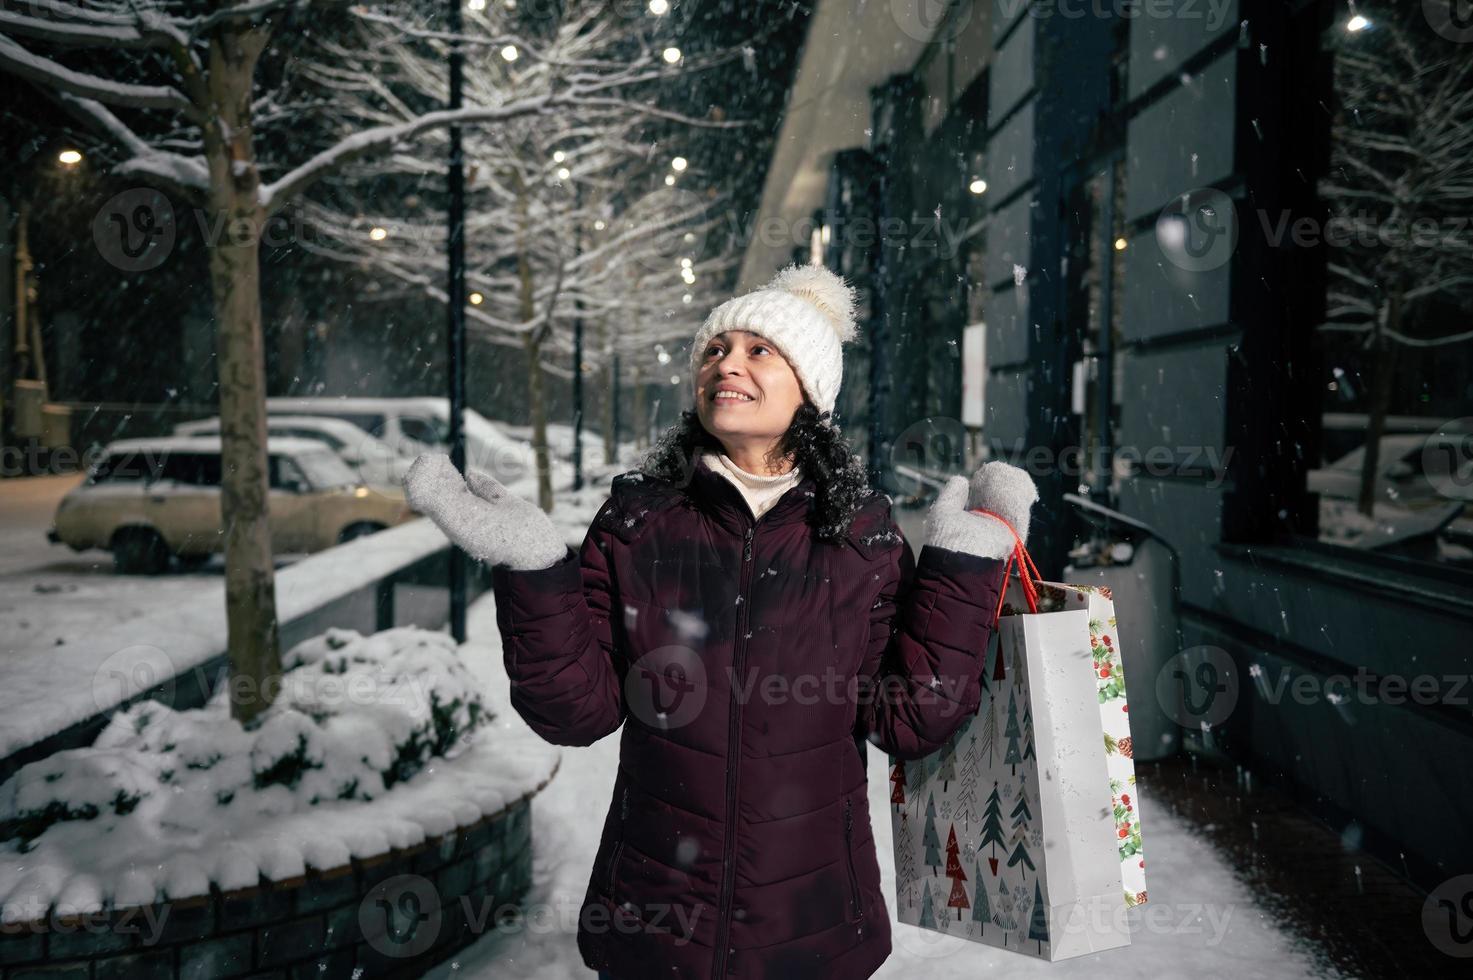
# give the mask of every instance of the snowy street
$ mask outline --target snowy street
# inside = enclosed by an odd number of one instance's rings
[[[1284,980],[1296,977],[1337,977],[1343,974],[1317,961],[1313,949],[1277,924],[1271,906],[1238,881],[1219,853],[1167,810],[1143,779],[1144,819],[1151,854],[1149,903],[1126,912],[1133,937],[1129,947],[1051,964],[893,922],[894,868],[889,856],[890,813],[887,757],[872,750],[869,754],[870,801],[887,904],[892,910],[893,953],[876,977],[969,980],[989,976],[1051,976],[1093,978],[1225,977],[1235,980]],[[613,785],[620,733],[615,733],[590,747],[563,749],[558,775],[533,802],[534,840],[533,888],[526,901],[526,919],[502,926],[434,972],[431,976],[541,980],[581,980],[593,974],[583,966],[576,947],[576,923]],[[504,676],[492,597],[487,596],[473,606],[468,625],[477,651]]]
[[[593,980],[582,956],[627,980],[955,980],[1019,976],[1264,980],[1466,977],[1473,936],[1473,0],[555,0],[209,0],[3,3],[0,32],[0,980]]]

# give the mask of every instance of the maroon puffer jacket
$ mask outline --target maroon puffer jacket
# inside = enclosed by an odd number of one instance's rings
[[[871,975],[891,952],[889,913],[882,895],[858,736],[903,759],[919,758],[936,750],[980,705],[980,675],[1003,576],[1003,562],[926,546],[916,564],[882,494],[867,500],[844,543],[821,542],[807,522],[816,485],[806,477],[756,522],[737,488],[699,462],[685,489],[633,473],[617,477],[577,556],[536,572],[495,568],[493,580],[513,707],[541,737],[561,745],[588,745],[624,726],[615,787],[580,917],[578,944],[586,965],[621,978],[860,979]]]

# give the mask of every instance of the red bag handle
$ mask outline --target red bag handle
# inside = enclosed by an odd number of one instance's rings
[[[1041,583],[1042,579],[1021,537],[1008,521],[994,512],[977,507],[972,512],[991,517],[1001,522],[1014,535],[1015,547],[1006,560],[1002,586],[995,621],[999,620],[1006,590],[1006,580],[1015,566],[1031,613],[1038,614],[1037,589],[1036,583]]]

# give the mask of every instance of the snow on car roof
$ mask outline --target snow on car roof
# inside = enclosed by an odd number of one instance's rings
[[[447,398],[430,396],[390,397],[349,396],[340,397],[330,396],[273,396],[266,399],[268,408],[275,406],[292,406],[302,410],[320,409],[324,411],[342,410],[363,411],[396,412],[411,407],[433,410],[438,414],[448,413]]]
[[[272,426],[293,426],[316,429],[338,435],[345,439],[376,439],[378,438],[352,422],[334,416],[314,414],[303,415],[274,413],[267,416],[268,428]],[[182,423],[175,426],[175,434],[188,435],[201,430],[218,428],[220,423],[219,416]]]
[[[105,445],[102,451],[106,454],[131,451],[217,452],[222,448],[220,436],[202,435],[188,436],[171,436],[141,437],[118,440]],[[331,452],[319,440],[297,437],[268,437],[267,446],[269,452],[293,454],[309,452]]]
[[[408,409],[419,409],[442,421],[448,418],[448,398],[438,396],[382,397],[348,396],[342,397],[320,396],[279,396],[266,399],[268,410],[290,410],[328,413],[339,412],[375,412],[385,414],[402,414]],[[526,447],[526,442],[509,436],[500,426],[469,407],[464,414],[467,435],[477,439],[489,446],[504,446],[515,449]]]

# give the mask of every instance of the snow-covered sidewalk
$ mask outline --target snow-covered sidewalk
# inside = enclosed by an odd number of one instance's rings
[[[1160,976],[1232,977],[1238,980],[1341,976],[1321,969],[1293,935],[1278,927],[1272,909],[1244,886],[1209,844],[1195,838],[1142,781],[1143,823],[1151,859],[1148,877],[1150,902],[1125,913],[1132,931],[1132,946],[1052,964],[892,922],[894,952],[875,977],[971,980],[992,975],[1071,977],[1152,978]],[[548,980],[591,977],[576,948],[576,923],[616,774],[619,732],[587,748],[564,749],[558,775],[532,803],[534,852],[533,883],[524,918],[497,928],[433,972],[430,976]],[[869,755],[870,802],[887,905],[894,906],[894,866],[889,852],[890,814],[887,756],[871,748]],[[470,609],[468,635],[484,656],[475,669],[498,676],[492,690],[507,689],[492,596],[486,595]],[[587,507],[564,507],[564,520]]]

